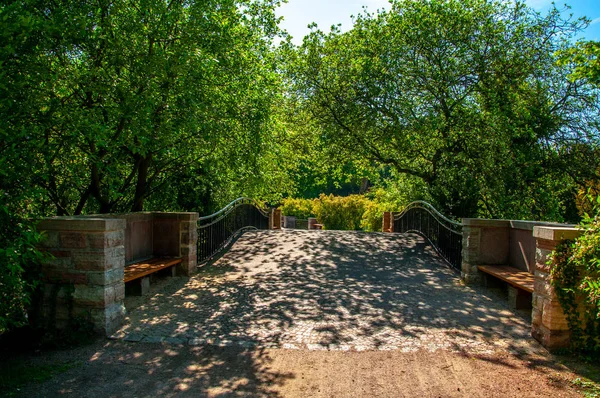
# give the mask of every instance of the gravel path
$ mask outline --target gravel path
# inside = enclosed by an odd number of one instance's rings
[[[541,347],[530,337],[530,322],[507,309],[505,300],[485,290],[463,286],[459,279],[418,235],[325,231],[284,230],[250,232],[242,236],[226,255],[191,278],[174,278],[155,285],[149,297],[128,299],[128,322],[112,337],[130,342],[231,346],[343,351],[398,350],[404,352],[445,350],[483,354],[492,353],[499,349],[521,352],[539,351]]]

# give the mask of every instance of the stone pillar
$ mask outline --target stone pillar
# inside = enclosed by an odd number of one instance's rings
[[[183,261],[177,268],[178,273],[188,276],[195,272],[198,266],[197,255],[198,229],[198,225],[199,213],[176,213],[178,216],[181,237],[180,242],[180,255]]]
[[[292,229],[296,227],[296,217],[292,216],[283,216],[283,228],[292,228]]]
[[[477,266],[482,265],[507,265],[509,260],[510,222],[506,220],[480,219],[466,218],[461,220],[463,225],[462,250],[462,256],[461,277],[466,284],[480,284],[483,280],[483,274],[477,270]]]
[[[281,210],[279,209],[272,209],[270,213],[269,214],[269,229],[281,229]]]
[[[574,239],[580,235],[580,231],[572,227],[556,227],[534,226],[533,235],[536,239],[536,263],[533,299],[532,322],[532,336],[549,350],[566,347],[569,345],[570,334],[567,322],[561,306],[550,282],[550,272],[554,264],[548,264],[549,256],[559,243],[568,239]]]
[[[190,212],[173,213],[171,212],[153,212],[153,255],[159,257],[182,257],[182,263],[178,264],[176,270],[178,275],[190,276],[196,269],[197,265],[197,244],[198,238],[197,225],[199,217],[198,213]]]
[[[384,212],[383,217],[383,224],[382,231],[385,232],[393,232],[393,213],[391,212]]]
[[[314,230],[316,229],[315,224],[317,224],[317,219],[313,217],[309,217],[311,218],[308,218],[308,230]]]
[[[123,283],[125,258],[124,240],[125,220],[119,219],[84,217],[57,217],[42,220],[38,225],[38,230],[44,233],[46,237],[40,247],[54,257],[42,266],[43,281],[40,314],[43,325],[49,329],[63,329],[69,327],[71,322],[78,318],[90,321],[93,325],[95,331],[104,335],[110,335],[118,329],[124,320],[125,310],[124,305],[125,287]]]

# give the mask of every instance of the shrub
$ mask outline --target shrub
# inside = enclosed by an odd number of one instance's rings
[[[306,219],[310,217],[314,217],[314,212],[313,208],[314,204],[314,200],[310,199],[292,198],[286,198],[288,199],[283,199],[282,204],[280,207],[283,215],[287,216],[291,216],[295,217],[299,219]]]
[[[359,195],[350,195],[345,197],[321,194],[313,209],[319,222],[323,224],[325,229],[334,230],[360,230],[362,218],[369,200],[363,196]]]
[[[576,240],[559,245],[553,254],[553,258],[556,264],[551,273],[551,282],[555,289],[557,296],[566,316],[571,333],[571,347],[576,351],[600,359],[600,196],[594,200],[593,210],[595,214],[591,217],[586,214],[581,224],[584,233]]]
[[[36,249],[41,237],[33,228],[30,223],[10,212],[6,206],[0,205],[0,225],[4,226],[0,230],[0,335],[11,329],[22,326],[27,324],[27,310],[30,303],[32,292],[39,283],[39,265],[45,256]]]
[[[366,202],[365,208],[360,224],[362,230],[372,232],[381,232],[383,227],[383,213],[391,210],[386,204],[378,203],[370,200]]]

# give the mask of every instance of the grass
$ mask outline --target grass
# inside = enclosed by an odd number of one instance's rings
[[[75,367],[80,365],[78,362],[69,362],[45,364],[37,364],[29,361],[19,360],[7,361],[0,366],[0,395],[5,396],[12,396],[18,393],[20,387],[28,383],[33,382],[39,383],[49,380],[57,375]]]
[[[578,377],[571,382],[571,384],[582,392],[585,398],[600,398],[600,384],[597,383],[585,378]]]
[[[600,398],[600,363],[583,359],[580,356],[564,353],[557,356],[558,361],[564,365],[577,375],[577,377],[571,381],[571,385],[582,393],[585,398]]]

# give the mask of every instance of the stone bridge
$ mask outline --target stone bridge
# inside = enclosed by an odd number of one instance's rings
[[[136,213],[121,215],[59,217],[43,220],[38,227],[48,237],[42,245],[54,258],[44,265],[44,290],[41,312],[48,324],[66,328],[75,317],[88,317],[99,333],[132,341],[166,341],[185,344],[232,344],[337,350],[470,348],[485,351],[500,346],[529,344],[531,334],[549,349],[567,346],[570,331],[550,282],[548,256],[560,241],[578,236],[577,228],[548,223],[502,220],[464,219],[459,223],[448,220],[434,210],[416,206],[412,216],[386,214],[383,233],[277,229],[276,210],[268,214],[247,200],[235,201],[217,213],[199,219],[198,213]],[[124,268],[138,261],[148,261],[149,256],[173,259],[179,276],[155,285],[150,296],[125,298]],[[527,298],[533,309],[522,314],[508,309],[506,294],[479,286],[488,278],[479,271],[498,265],[510,265],[533,281]],[[195,271],[198,260],[213,258],[240,228],[248,226],[271,229],[247,232],[218,260]],[[444,222],[457,226],[460,231],[450,231]],[[149,278],[144,272],[142,281],[148,286]],[[511,287],[509,297],[517,297]]]
[[[442,349],[483,353],[501,349],[534,350],[540,347],[531,337],[529,316],[509,311],[505,298],[487,289],[464,285],[459,277],[419,235],[330,231],[268,230],[245,233],[224,256],[192,277],[168,278],[154,285],[150,296],[126,298],[128,312],[125,324],[113,337],[128,341],[157,342],[194,345],[213,344],[222,346],[233,345],[318,350],[400,350],[405,351]]]

